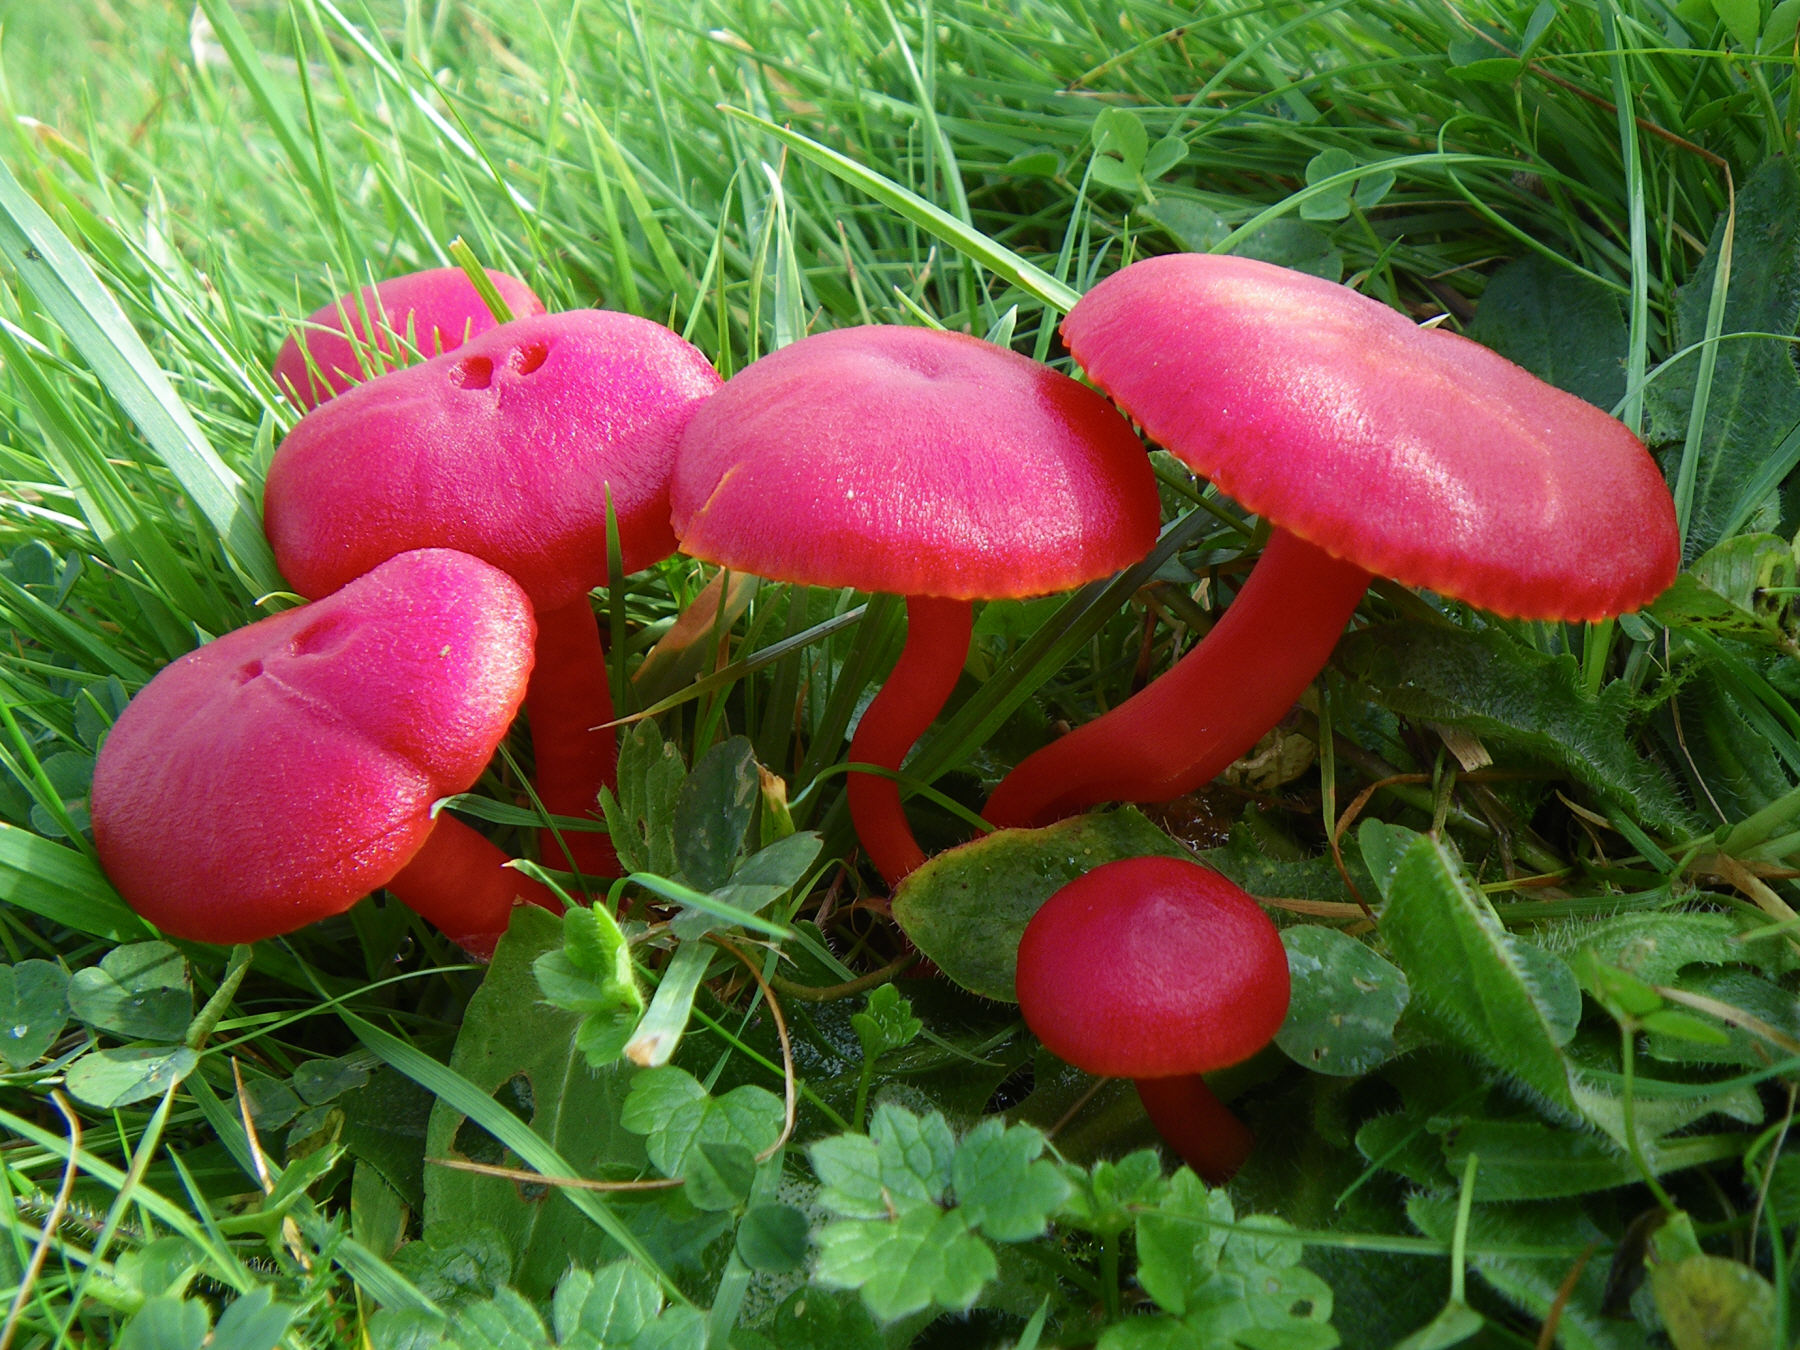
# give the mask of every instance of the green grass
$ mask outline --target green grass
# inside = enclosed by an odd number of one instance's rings
[[[594,1071],[566,1049],[576,1018],[542,1002],[527,964],[556,934],[522,936],[490,977],[391,902],[258,946],[196,1025],[185,1022],[227,980],[228,952],[178,943],[175,1032],[149,1033],[80,1004],[40,1056],[0,1066],[0,1344],[432,1344],[439,1310],[469,1346],[515,1295],[542,1303],[569,1260],[594,1271],[627,1253],[671,1308],[665,1332],[710,1326],[713,1346],[1092,1344],[1113,1314],[1167,1286],[1168,1267],[1323,1283],[1345,1345],[1388,1346],[1440,1316],[1480,1318],[1473,1345],[1532,1345],[1549,1318],[1570,1347],[1646,1345],[1709,1278],[1791,1345],[1800,1177],[1787,1152],[1800,1022],[1794,1011],[1800,684],[1790,541],[1799,525],[1800,386],[1791,350],[1800,247],[1779,167],[1798,108],[1791,6],[296,0],[0,6],[0,959],[76,971],[149,934],[99,872],[84,817],[93,753],[126,698],[199,642],[290,603],[259,533],[260,482],[292,422],[267,366],[304,314],[360,280],[447,262],[458,238],[549,304],[619,307],[660,320],[699,344],[725,375],[804,333],[858,322],[932,323],[1007,342],[1066,368],[1060,312],[1134,258],[1177,248],[1238,250],[1342,279],[1422,320],[1477,326],[1489,281],[1510,261],[1542,269],[1512,312],[1512,354],[1563,376],[1597,353],[1607,395],[1656,448],[1690,527],[1689,575],[1666,604],[1587,630],[1504,622],[1379,585],[1291,734],[1320,758],[1292,778],[1216,790],[1160,820],[1260,894],[1301,903],[1283,922],[1342,927],[1356,893],[1408,917],[1350,944],[1411,981],[1393,1051],[1329,1075],[1270,1053],[1220,1083],[1262,1138],[1257,1157],[1213,1209],[1158,1181],[1110,1218],[1059,1211],[1050,1236],[1013,1243],[972,1219],[963,1239],[1005,1256],[973,1314],[944,1285],[878,1333],[861,1294],[813,1291],[830,1327],[782,1303],[808,1270],[842,1276],[854,1218],[820,1207],[816,1153],[857,1116],[854,1084],[877,1059],[874,1098],[963,1131],[1003,1107],[1009,1121],[1052,1132],[1067,1182],[1154,1140],[1129,1094],[1041,1054],[1012,1013],[940,980],[902,984],[917,1035],[859,1025],[864,990],[825,1003],[779,993],[838,985],[889,964],[902,948],[841,809],[843,736],[897,650],[904,617],[893,600],[764,585],[686,654],[662,650],[619,710],[646,710],[689,765],[731,735],[784,780],[795,823],[824,839],[822,856],[770,912],[796,935],[766,964],[791,1027],[800,1082],[797,1132],[715,1210],[663,1193],[571,1192],[522,1205],[511,1181],[466,1180],[429,1160],[454,1151],[558,1175],[651,1176],[669,1126],[622,1065]],[[1162,668],[1235,584],[1255,529],[1176,466],[1163,464],[1168,528],[1146,565],[1065,598],[988,606],[966,679],[908,770],[930,847],[1058,720],[1081,722],[1129,694],[1140,663]],[[784,1086],[768,1010],[741,966],[715,953],[675,1061],[752,1135]],[[682,558],[611,589],[600,609],[629,676],[701,591],[710,571]],[[68,1090],[132,1044],[198,1059],[180,1083],[109,1111]],[[530,852],[520,736],[477,788],[471,818]],[[754,1272],[741,1253],[796,1204],[816,1265]],[[1131,149],[1179,137],[1186,156],[1148,181]],[[1292,1226],[1263,1254],[1235,1214]],[[1668,1203],[1685,1214],[1648,1240],[1633,1219]],[[506,1065],[530,1066],[531,1106],[508,1097]],[[670,958],[660,938],[635,949],[652,983]],[[1466,771],[1451,750],[1474,738],[1494,756]],[[1323,986],[1351,999],[1342,947]]]

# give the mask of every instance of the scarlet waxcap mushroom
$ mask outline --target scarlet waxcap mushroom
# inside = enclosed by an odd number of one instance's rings
[[[1028,358],[969,336],[921,328],[866,326],[810,335],[744,368],[698,410],[681,438],[671,496],[674,525],[685,553],[738,570],[785,581],[907,595],[908,643],[888,683],[864,714],[851,748],[851,761],[893,769],[942,707],[964,663],[970,634],[970,601],[1043,595],[1105,576],[1142,558],[1155,539],[1160,513],[1153,474],[1140,444],[1124,421],[1090,390]],[[891,883],[924,860],[900,809],[899,788],[890,778],[852,774],[850,804],[862,845]]]
[[[1020,1008],[1027,1024],[1053,1054],[1093,1074],[1132,1078],[1163,1137],[1209,1181],[1231,1173],[1248,1150],[1249,1134],[1216,1100],[1197,1076],[1246,1060],[1272,1040],[1286,1016],[1291,983],[1284,949],[1273,923],[1250,896],[1224,877],[1193,862],[1168,857],[1136,857],[1104,864],[1058,890],[1030,920],[1020,944],[1015,981]]]
[[[506,857],[482,836],[448,816],[431,821],[430,804],[473,785],[514,716],[526,689],[534,634],[530,606],[514,581],[476,558],[442,549],[404,553],[327,598],[226,634],[164,668],[133,699],[106,738],[96,765],[91,800],[95,844],[107,875],[134,910],[175,936],[220,943],[246,942],[284,933],[339,912],[384,884],[460,943],[485,953],[497,938],[517,897],[553,904],[545,890],[502,865]]]
[[[608,581],[606,532],[609,501],[618,526],[625,571],[634,571],[670,556],[669,483],[676,439],[695,407],[720,384],[717,374],[698,350],[662,325],[621,312],[578,310],[517,319],[470,340],[457,351],[359,385],[304,416],[277,449],[265,486],[265,526],[283,575],[304,596],[323,596],[400,551],[422,547],[458,548],[500,567],[523,586],[537,612],[539,652],[529,700],[540,798],[553,814],[593,814],[599,787],[615,783],[614,734],[596,729],[612,718],[600,637],[587,592]],[[581,833],[566,840],[582,870],[608,875],[617,865],[602,836]]]
[[[450,351],[499,322],[462,268],[446,267],[400,275],[340,298],[314,312],[283,344],[271,369],[278,386],[304,412],[380,372],[368,368],[369,347],[391,359],[399,354],[400,338],[428,357]],[[485,273],[515,318],[544,312],[543,304],[522,279],[488,268]]]
[[[1261,561],[1221,622],[1176,668],[1112,711],[1029,757],[997,788],[986,813],[997,824],[1035,824],[1103,800],[1161,801],[1201,785],[1249,748],[1288,709],[1321,667],[1374,573],[1516,618],[1599,620],[1641,607],[1672,583],[1679,566],[1679,543],[1670,491],[1644,445],[1619,421],[1455,333],[1417,326],[1396,311],[1336,283],[1253,260],[1219,255],[1177,254],[1142,260],[1103,281],[1077,303],[1062,327],[1072,353],[1094,382],[1159,442],[1275,528]]]

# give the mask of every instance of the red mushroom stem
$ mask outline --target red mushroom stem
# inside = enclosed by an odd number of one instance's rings
[[[1209,1185],[1223,1185],[1249,1157],[1255,1140],[1249,1128],[1220,1101],[1199,1074],[1133,1080],[1149,1118],[1167,1145]]]
[[[614,730],[605,724],[613,717],[606,661],[595,614],[585,593],[567,605],[537,612],[535,659],[526,699],[536,763],[536,791],[545,809],[552,814],[591,819],[596,814],[600,787],[616,788],[617,751]],[[606,834],[578,831],[556,832],[546,829],[540,833],[540,855],[548,866],[561,867],[570,861],[588,877],[615,877],[620,869],[617,856]]]
[[[1369,573],[1283,530],[1274,529],[1257,565],[1219,622],[1201,642],[1166,673],[1126,701],[1027,757],[996,787],[983,814],[999,827],[1041,826],[1104,801],[1161,802],[1201,787],[1242,755],[1288,711],[1323,666],[1371,580]]]
[[[421,849],[386,885],[386,890],[461,946],[484,960],[490,957],[507,926],[515,903],[522,901],[560,913],[564,906],[547,887],[507,866],[508,855],[482,834],[448,814],[440,814]]]
[[[897,771],[908,751],[944,707],[964,666],[972,634],[972,608],[968,601],[922,596],[907,597],[908,630],[905,646],[887,682],[866,709],[850,746],[851,765],[865,764]],[[855,772],[853,767],[848,786],[849,807],[856,832],[867,854],[891,887],[926,860],[902,809],[899,782],[886,776]]]

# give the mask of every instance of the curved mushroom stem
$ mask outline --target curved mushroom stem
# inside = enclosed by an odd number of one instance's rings
[[[608,723],[613,714],[605,655],[595,614],[585,594],[567,605],[537,612],[538,635],[526,703],[535,755],[536,791],[545,809],[555,815],[589,818],[596,816],[599,787],[616,788],[616,737]],[[617,856],[607,835],[583,831],[552,832],[540,831],[540,855],[547,866],[563,868],[570,861],[587,877],[615,877],[620,870]]]
[[[1244,753],[1286,713],[1323,666],[1371,579],[1369,573],[1277,528],[1243,588],[1213,630],[1169,671],[1115,708],[1026,757],[995,789],[983,814],[996,826],[1040,826],[1107,800],[1151,802],[1170,800],[1207,782]]]
[[[1200,1075],[1182,1075],[1133,1081],[1148,1115],[1166,1144],[1209,1185],[1222,1185],[1244,1164],[1253,1148],[1254,1137],[1248,1127],[1222,1104]]]
[[[907,600],[908,630],[904,649],[885,685],[864,712],[850,747],[849,762],[897,770],[909,749],[942,710],[963,668],[972,633],[972,610],[969,601],[911,595]],[[860,843],[891,887],[926,860],[906,820],[896,779],[853,771],[847,784],[850,812]]]
[[[508,855],[478,831],[445,813],[440,814],[420,850],[385,886],[395,897],[475,956],[488,960],[507,925],[514,905],[522,901],[560,913],[564,907],[549,888],[505,865]]]

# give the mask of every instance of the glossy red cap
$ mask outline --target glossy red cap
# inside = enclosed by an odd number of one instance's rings
[[[1142,558],[1154,541],[1160,520],[1155,480],[1142,446],[1123,419],[1082,385],[1014,352],[968,336],[921,328],[869,326],[818,333],[774,352],[740,371],[696,413],[680,442],[671,501],[683,552],[738,570],[805,584],[957,599],[1009,598],[1055,592],[1110,574]]]
[[[498,323],[463,269],[449,266],[397,276],[338,299],[311,314],[297,332],[286,339],[271,369],[279,388],[304,412],[371,376],[357,344],[393,357],[409,342],[426,358],[452,350]],[[521,279],[488,268],[485,272],[516,318],[544,312],[544,305]],[[372,335],[364,318],[374,321]],[[308,370],[307,352],[315,369]],[[355,345],[345,334],[355,334]]]
[[[1246,1060],[1270,1042],[1286,1016],[1291,982],[1285,951],[1273,923],[1248,894],[1219,874],[1192,862],[1166,857],[1136,857],[1104,864],[1056,891],[1031,920],[1020,943],[1015,984],[1022,1015],[1045,1046],[1067,1062],[1097,1075],[1143,1078],[1206,1073]]]
[[[1219,255],[1175,254],[1138,261],[1097,285],[1067,315],[1062,332],[1078,363],[1147,433],[1255,514],[1366,570],[1515,617],[1589,621],[1640,608],[1672,583],[1679,566],[1679,543],[1671,495],[1650,454],[1623,424],[1575,396],[1554,388],[1482,346],[1449,332],[1418,327],[1398,312],[1341,285],[1257,261]]]
[[[359,385],[304,416],[276,451],[265,486],[265,525],[279,568],[300,594],[319,598],[401,551],[424,547],[453,548],[483,558],[517,579],[540,610],[559,608],[607,581],[606,510],[609,491],[629,573],[661,559],[676,548],[669,524],[668,486],[676,438],[699,402],[719,386],[719,377],[699,351],[662,325],[621,312],[580,310],[521,318],[477,337],[455,352]]]
[[[428,550],[405,553],[325,599],[228,633],[166,667],[135,697],[107,736],[98,758],[90,801],[96,846],[108,877],[137,912],[175,936],[217,943],[246,942],[284,933],[341,911],[394,876],[426,840],[431,802],[472,786],[510,724],[525,694],[536,633],[530,607],[518,586],[500,571],[465,554]]]

